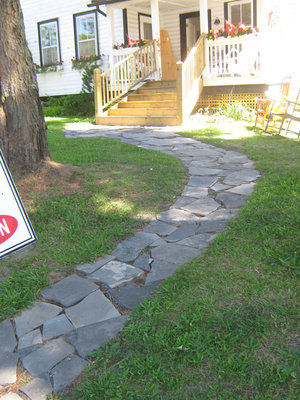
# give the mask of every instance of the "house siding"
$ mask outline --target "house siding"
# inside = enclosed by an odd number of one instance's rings
[[[90,11],[92,10],[87,7],[87,0],[71,0],[67,1],[55,0],[48,1],[30,0],[20,0],[22,10],[24,19],[26,38],[33,57],[34,63],[40,65],[40,59],[39,40],[37,22],[58,18],[61,54],[64,67],[62,71],[42,73],[37,74],[40,94],[41,97],[79,93],[82,85],[81,76],[81,72],[76,70],[72,70],[72,64],[71,60],[75,55],[75,44],[74,33],[73,14]],[[98,29],[98,35],[100,54],[109,54],[109,43],[107,39],[107,19],[99,13],[97,13]],[[123,23],[121,10],[114,9],[115,23],[115,38],[119,41],[123,41]]]

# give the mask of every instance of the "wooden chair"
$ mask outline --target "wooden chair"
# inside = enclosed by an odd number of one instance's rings
[[[285,113],[284,104],[288,95],[290,87],[291,77],[287,77],[283,79],[283,80],[280,86],[280,90],[278,96],[271,93],[264,99],[257,99],[257,103],[256,117],[254,127],[258,127],[264,130],[266,130],[269,121],[271,127],[271,122],[269,119],[270,112]],[[276,123],[274,127],[276,130]],[[274,99],[275,96],[278,99]]]
[[[300,89],[295,101],[288,100],[281,106],[281,110],[270,110],[270,111],[265,131],[270,130],[277,131],[280,135],[284,130],[286,135],[290,132],[300,136]]]

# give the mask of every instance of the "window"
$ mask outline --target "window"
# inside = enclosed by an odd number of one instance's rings
[[[152,20],[151,15],[139,13],[138,12],[139,31],[139,38],[145,40],[152,40]]]
[[[74,15],[75,44],[76,48],[76,58],[79,59],[81,58],[99,54],[98,41],[97,24],[96,13],[85,13],[81,14]]]
[[[48,65],[54,64],[61,61],[60,51],[59,40],[58,19],[51,20],[45,21],[38,23],[39,42],[40,46],[40,51],[41,65],[45,66]]]
[[[237,25],[239,22],[244,24],[247,26],[251,26],[253,25],[252,16],[252,5],[251,1],[245,1],[247,0],[243,1],[237,1],[229,2],[228,5],[228,12],[229,22],[232,24]]]

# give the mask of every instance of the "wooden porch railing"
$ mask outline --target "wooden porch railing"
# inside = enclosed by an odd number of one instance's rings
[[[177,63],[176,77],[177,85],[177,101],[178,123],[181,124],[190,115],[202,92],[203,86],[202,74],[205,68],[205,34],[202,34],[193,48],[188,55],[185,61]]]
[[[106,109],[129,91],[133,87],[145,79],[156,71],[156,49],[157,45],[156,41],[151,41],[128,56],[101,74],[99,68],[94,71],[95,110],[96,112],[96,117],[101,115],[105,109]]]
[[[245,36],[233,38],[219,38],[216,40],[206,40],[206,53],[207,67],[205,77],[206,79],[230,76],[255,76],[260,74],[261,68],[261,63],[260,38],[255,35],[245,35]]]

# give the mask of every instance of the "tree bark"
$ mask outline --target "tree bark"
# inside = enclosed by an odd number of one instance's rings
[[[0,123],[0,147],[13,176],[18,177],[36,169],[41,161],[48,156],[48,150],[46,136],[46,127],[41,102],[39,98],[37,81],[32,58],[26,40],[22,13],[19,0],[0,0]]]

